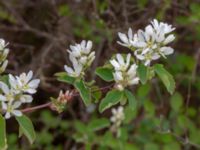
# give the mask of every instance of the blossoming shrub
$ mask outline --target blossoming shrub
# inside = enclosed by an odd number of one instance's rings
[[[122,33],[118,33],[120,39],[119,44],[130,49],[130,53],[126,54],[114,54],[114,56],[102,66],[97,68],[95,72],[99,77],[105,81],[110,83],[110,86],[101,88],[95,85],[95,81],[88,81],[86,71],[91,65],[95,58],[95,51],[92,50],[92,41],[87,41],[83,40],[80,44],[70,45],[70,49],[67,50],[72,67],[69,65],[65,65],[64,68],[65,72],[56,73],[58,80],[74,86],[75,90],[70,92],[66,90],[65,94],[61,91],[58,98],[51,98],[51,108],[58,111],[59,113],[63,111],[69,99],[79,94],[86,106],[91,106],[91,104],[99,102],[98,108],[101,113],[117,104],[120,105],[117,109],[112,108],[112,117],[110,118],[110,122],[105,118],[96,120],[89,125],[91,131],[95,131],[104,127],[108,127],[112,123],[110,127],[111,131],[118,134],[120,136],[119,128],[126,117],[124,112],[124,108],[127,104],[132,111],[137,107],[137,101],[135,97],[135,94],[131,87],[139,86],[145,84],[156,76],[160,78],[169,93],[172,94],[175,88],[175,83],[171,74],[165,69],[163,65],[153,61],[162,57],[166,59],[166,55],[172,54],[174,50],[167,45],[175,39],[175,37],[172,33],[175,29],[171,25],[153,20],[150,25],[146,25],[145,30],[139,30],[133,34],[132,28],[128,30],[128,35]],[[8,119],[14,116],[19,124],[20,135],[24,134],[32,144],[35,139],[35,132],[30,119],[23,114],[23,110],[19,109],[22,104],[27,103],[31,103],[33,99],[31,95],[35,93],[40,81],[39,79],[32,79],[33,75],[32,70],[27,73],[23,73],[19,76],[10,75],[2,75],[0,85],[1,92],[0,97],[1,112],[0,119],[0,149],[6,149],[7,145],[6,142],[5,123],[6,125],[5,119]],[[7,45],[4,40],[0,40],[0,47],[1,57],[0,62],[1,66],[0,70],[3,73],[7,65],[7,61],[6,58],[9,51],[6,47]],[[109,90],[101,100],[102,92],[109,89]]]
[[[1,92],[0,96],[1,108],[1,112],[4,116],[0,115],[0,128],[1,132],[0,143],[0,149],[7,149],[5,127],[5,122],[4,118],[7,119],[11,118],[11,116],[15,116],[15,117],[18,122],[20,126],[20,131],[26,135],[31,143],[34,141],[35,137],[33,126],[31,122],[28,117],[27,117],[19,110],[20,106],[26,103],[31,103],[33,99],[32,94],[36,93],[36,90],[39,84],[40,80],[38,79],[32,79],[33,75],[33,71],[29,71],[28,74],[24,73],[20,74],[19,76],[15,76],[11,74],[7,75],[1,75],[0,80],[0,88]],[[9,52],[9,49],[5,47],[9,44],[2,39],[0,39],[0,52],[1,50],[0,59],[1,57],[0,62],[2,64],[0,69],[2,74],[4,72],[7,66],[8,62],[6,59]]]

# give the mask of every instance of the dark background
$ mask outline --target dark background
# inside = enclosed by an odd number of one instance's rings
[[[69,62],[66,50],[69,46],[84,39],[93,41],[93,48],[96,52],[96,58],[92,66],[89,70],[87,80],[96,79],[98,85],[101,87],[107,84],[94,75],[94,69],[98,66],[103,65],[114,53],[121,52],[127,53],[128,49],[122,47],[115,42],[118,40],[117,32],[127,32],[129,26],[135,31],[146,26],[151,20],[155,18],[173,25],[176,29],[175,31],[176,39],[171,46],[175,49],[175,53],[166,60],[160,60],[174,77],[176,81],[176,93],[171,96],[167,93],[163,86],[157,80],[149,85],[145,85],[136,90],[138,100],[144,101],[144,105],[138,108],[129,127],[134,126],[126,142],[134,147],[130,149],[137,150],[143,149],[147,150],[172,149],[176,150],[183,149],[198,149],[200,144],[200,128],[199,110],[200,100],[200,78],[199,74],[200,62],[200,1],[196,0],[0,0],[0,37],[9,42],[10,53],[8,57],[9,63],[6,73],[19,74],[33,69],[36,78],[41,78],[41,83],[38,91],[34,98],[32,105],[37,105],[48,102],[50,97],[57,97],[60,90],[72,89],[72,87],[57,81],[54,75],[57,72],[64,71],[64,64],[69,64]],[[60,114],[46,110],[39,111],[28,114],[32,119],[38,134],[35,144],[30,146],[25,138],[17,139],[17,132],[18,128],[14,119],[8,120],[9,144],[9,149],[42,149],[87,149],[86,142],[78,142],[72,135],[78,132],[78,129],[73,127],[73,122],[80,121],[86,123],[90,122],[91,118],[99,118],[103,115],[98,114],[97,108],[92,116],[87,110],[79,98],[75,98],[67,106],[66,111]],[[163,128],[175,131],[167,137],[160,133],[159,137],[151,127],[151,119],[156,119],[160,120],[161,115],[164,119]],[[111,146],[100,146],[97,144],[92,144],[94,149],[102,148],[115,149]],[[103,116],[109,117],[111,113],[107,112]],[[165,148],[165,144],[173,146]],[[103,136],[104,132],[97,133]],[[189,142],[185,140],[188,138]]]

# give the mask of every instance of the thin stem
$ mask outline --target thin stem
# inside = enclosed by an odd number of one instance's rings
[[[41,109],[45,108],[49,108],[47,107],[51,108],[52,102],[47,102],[49,103],[45,103],[37,106],[31,107],[26,108],[21,110],[21,112],[26,113],[26,112],[30,112]],[[109,89],[114,85],[112,83],[111,85],[100,88],[101,91],[104,92]],[[81,95],[77,92],[75,92],[72,96],[73,97]],[[99,90],[94,90],[90,92],[95,92]]]
[[[51,106],[52,102],[50,102],[36,106],[27,108],[21,110],[21,112],[26,113],[24,112],[29,112],[40,109],[44,108],[49,107]]]

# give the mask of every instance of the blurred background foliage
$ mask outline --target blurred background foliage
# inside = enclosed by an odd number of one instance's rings
[[[16,122],[12,119],[8,121],[8,130],[9,134],[8,141],[10,150],[27,150],[31,149],[44,150],[87,150],[92,149],[105,150],[110,149],[119,150],[192,150],[200,149],[200,120],[199,116],[200,112],[200,35],[200,0],[27,0],[0,0],[0,37],[8,41],[11,51],[9,55],[9,64],[7,72],[17,74],[31,69],[42,81],[38,92],[35,96],[34,105],[41,104],[47,102],[51,96],[56,97],[61,89],[68,90],[73,87],[57,82],[54,73],[63,71],[63,65],[69,62],[66,51],[70,43],[80,42],[82,38],[94,41],[94,49],[96,52],[96,59],[92,67],[88,72],[88,80],[95,79],[100,87],[107,85],[94,75],[94,70],[97,66],[102,65],[116,52],[128,52],[127,49],[116,44],[117,39],[117,32],[126,32],[129,27],[135,30],[142,28],[154,18],[167,22],[176,27],[176,40],[172,46],[175,50],[175,54],[171,56],[166,60],[161,60],[173,75],[176,81],[176,92],[171,96],[167,93],[162,85],[155,79],[149,84],[140,86],[133,89],[138,102],[137,108],[133,111],[128,108],[125,109],[126,118],[123,125],[120,129],[118,135],[112,134],[109,130],[110,123],[109,118],[111,114],[109,110],[100,115],[95,104],[86,108],[79,98],[75,98],[68,104],[65,112],[61,114],[47,110],[43,110],[30,113],[37,132],[37,137],[36,141],[33,145],[29,145],[28,141],[23,137],[18,139]]]

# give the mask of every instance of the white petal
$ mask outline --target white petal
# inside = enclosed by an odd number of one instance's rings
[[[154,53],[152,56],[152,60],[156,60],[160,58],[160,55],[158,53]]]
[[[32,70],[28,72],[25,82],[27,83],[29,80],[30,82],[30,80],[33,76],[33,71]]]
[[[130,41],[133,37],[132,29],[130,27],[128,31],[128,37]]]
[[[9,75],[9,82],[12,86],[13,82],[15,85],[16,81],[16,80],[14,76],[10,74]]]
[[[81,49],[76,46],[74,46],[70,45],[70,49],[73,51],[70,53],[74,55],[74,57],[77,57],[81,55],[80,52],[81,54]]]
[[[130,62],[131,54],[129,53],[126,58],[126,68],[129,66]]]
[[[138,30],[138,36],[139,40],[144,42],[145,40],[145,36],[143,31],[142,30]]]
[[[81,55],[79,50],[75,49],[73,51],[67,50],[69,54],[73,55],[75,57],[79,57]]]
[[[116,119],[113,115],[110,119],[110,121],[114,123],[115,121],[116,123]]]
[[[95,52],[93,50],[93,53],[92,51],[88,57],[88,59],[90,59],[94,57],[95,56]]]
[[[28,103],[32,102],[33,99],[32,96],[28,95],[23,95],[20,97],[20,101],[24,103]]]
[[[156,37],[156,41],[159,42],[165,41],[163,40],[165,39],[164,32],[160,32],[158,36]]]
[[[88,56],[88,60],[87,64],[89,67],[94,60],[95,58],[95,51],[93,54],[93,52]]]
[[[118,112],[121,113],[123,112],[123,107],[121,106],[118,107]]]
[[[144,64],[145,66],[149,66],[150,64],[150,60],[146,60]]]
[[[4,64],[1,66],[1,71],[4,72],[8,64],[8,60],[6,60],[2,63]]]
[[[87,57],[85,56],[83,57],[81,57],[79,61],[80,61],[81,64],[85,65],[87,61]]]
[[[8,57],[7,56],[10,50],[7,48],[5,48],[3,54],[4,57]]]
[[[123,80],[123,78],[122,73],[118,71],[114,73],[113,74],[115,81],[118,81],[116,82],[121,81]]]
[[[86,43],[86,41],[84,40],[82,40],[81,45],[82,50],[85,49]]]
[[[146,58],[142,55],[137,53],[140,51],[138,50],[136,50],[134,53],[135,56],[140,60],[144,60]]]
[[[171,42],[175,39],[175,36],[172,34],[168,36],[167,37],[164,41],[164,44],[167,44]]]
[[[116,70],[120,70],[120,66],[118,62],[114,59],[110,61],[110,62],[115,69]]]
[[[36,90],[34,89],[28,89],[26,90],[25,91],[31,94],[37,93],[36,92]]]
[[[20,107],[21,106],[21,102],[19,101],[15,102],[14,101],[13,107],[14,109]]]
[[[74,71],[78,65],[79,66],[78,60],[74,57],[70,55],[70,60],[72,63]]]
[[[127,43],[128,43],[128,39],[126,35],[122,33],[119,32],[118,35],[122,42]]]
[[[67,66],[66,64],[64,67],[65,71],[69,74],[73,74],[74,72],[72,68]]]
[[[5,40],[4,39],[0,39],[0,47],[3,49],[5,46]]]
[[[0,101],[6,101],[6,97],[2,95],[0,95]]]
[[[77,76],[79,76],[82,71],[83,67],[82,65],[77,63],[74,67],[76,75]]]
[[[116,109],[114,108],[111,110],[113,115],[117,113]]]
[[[159,26],[159,24],[157,19],[155,19],[151,22],[153,26],[156,30]]]
[[[7,119],[9,119],[11,116],[10,112],[6,112],[5,117]]]
[[[123,91],[124,89],[123,85],[118,83],[115,87],[116,87],[116,89],[120,90],[118,91]]]
[[[18,110],[13,110],[12,113],[13,114],[16,116],[22,116],[22,112]]]
[[[147,48],[143,49],[143,50],[141,54],[143,55],[148,53],[151,49],[150,48]]]
[[[119,41],[117,41],[117,43],[125,47],[129,47],[130,45],[129,44],[125,44]]]
[[[86,53],[88,54],[90,51],[92,47],[92,41],[88,41],[86,47]]]
[[[7,110],[7,108],[8,108],[6,103],[2,102],[1,105],[2,103],[2,108],[3,110]]]
[[[145,29],[145,31],[148,35],[152,35],[153,33],[153,29],[151,25],[148,25]]]
[[[37,88],[40,82],[40,79],[35,79],[31,81],[28,85],[29,87],[33,88]]]
[[[162,50],[160,51],[164,53],[164,55],[169,55],[173,53],[174,51],[175,50],[170,47],[163,47],[159,50]]]
[[[135,75],[136,73],[137,65],[136,64],[132,64],[130,68],[127,73],[129,75]]]
[[[143,41],[139,41],[135,43],[135,46],[139,48],[142,48],[147,46],[147,43]]]
[[[120,65],[125,65],[124,59],[121,54],[117,54],[116,57]]]
[[[0,81],[0,87],[5,94],[8,94],[10,90],[9,90],[8,86],[4,83]]]
[[[139,78],[134,78],[133,80],[129,81],[129,85],[134,85],[139,83]]]

